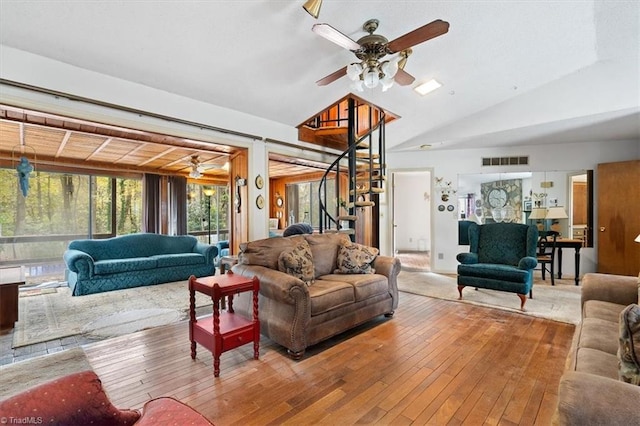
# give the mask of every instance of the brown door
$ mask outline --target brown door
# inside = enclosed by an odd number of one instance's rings
[[[623,162],[598,164],[597,173],[597,192],[598,220],[596,229],[598,241],[597,246],[598,250],[597,271],[603,273],[636,276],[640,271],[640,244],[633,241],[640,233],[640,160]]]

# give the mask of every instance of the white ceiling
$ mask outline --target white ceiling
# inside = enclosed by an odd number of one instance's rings
[[[325,1],[317,21],[302,10],[303,1],[248,0],[222,1],[18,1],[0,0],[0,44],[83,68],[260,117],[294,127],[350,92],[347,77],[321,88],[314,82],[355,60],[354,55],[310,31],[315,22],[328,23],[356,40],[365,34],[360,26],[370,17],[381,21],[377,32],[392,40],[437,18],[450,22],[449,33],[416,46],[405,69],[420,83],[435,77],[444,87],[422,98],[409,87],[395,86],[383,94],[377,88],[358,95],[402,117],[387,128],[387,146],[395,150],[414,149],[426,143],[437,149],[591,141],[640,139],[640,3],[636,1],[373,1]]]

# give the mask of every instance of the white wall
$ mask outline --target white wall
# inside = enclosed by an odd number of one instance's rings
[[[398,171],[419,168],[433,168],[433,177],[442,177],[447,181],[457,182],[458,174],[511,172],[524,171],[560,171],[589,169],[596,170],[599,163],[623,161],[640,158],[640,141],[611,141],[578,143],[559,145],[531,146],[469,150],[436,150],[393,152],[388,153],[387,162],[389,169]],[[456,254],[468,250],[468,246],[459,246],[457,236],[458,231],[457,217],[453,215],[432,213],[433,223],[432,246],[432,271],[444,273],[455,273],[457,268]],[[529,166],[501,166],[481,167],[481,158],[498,156],[529,156],[530,162]],[[593,248],[582,248],[580,274],[595,271],[597,239]],[[567,251],[563,258],[563,276],[574,276],[573,256]],[[390,244],[390,236],[380,239],[386,244]],[[594,208],[594,226],[597,226],[597,212]],[[388,245],[380,250],[388,253],[392,248]],[[432,211],[436,207],[436,203],[432,203]],[[597,171],[595,178],[597,186]],[[442,259],[437,255],[442,253]]]

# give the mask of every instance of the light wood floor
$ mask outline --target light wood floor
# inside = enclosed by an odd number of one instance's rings
[[[262,337],[259,360],[253,360],[252,344],[222,354],[220,378],[213,378],[211,353],[199,346],[196,361],[191,360],[187,323],[158,328],[92,344],[85,347],[88,358],[116,406],[122,408],[139,408],[150,398],[172,396],[192,406],[218,425],[317,424],[347,425],[352,424],[456,424],[549,425],[555,407],[558,384],[575,326],[504,311],[401,293],[400,306],[393,318],[379,320],[313,348],[298,362],[289,359],[282,348]]]

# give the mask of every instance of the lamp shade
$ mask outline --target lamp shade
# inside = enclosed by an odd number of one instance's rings
[[[554,206],[556,207],[550,207],[547,212],[545,219],[566,219],[569,217],[568,216],[564,208],[559,206]]]
[[[634,241],[640,243],[640,233],[635,239]]]
[[[531,214],[529,215],[529,219],[544,219],[547,217],[547,213],[546,208],[533,208]]]
[[[319,15],[321,6],[322,6],[322,0],[308,0],[303,6],[304,10],[308,12],[311,16],[317,19]]]

